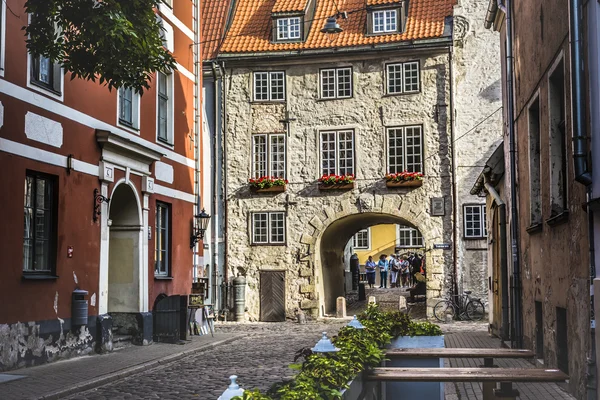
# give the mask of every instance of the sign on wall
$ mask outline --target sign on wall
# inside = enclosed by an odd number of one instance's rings
[[[444,216],[445,214],[445,206],[444,197],[435,197],[431,198],[431,215],[434,216]]]

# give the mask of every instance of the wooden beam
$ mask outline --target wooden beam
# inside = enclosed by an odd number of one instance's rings
[[[401,381],[424,382],[561,382],[567,380],[569,377],[561,371],[556,369],[492,368],[423,368],[380,367],[371,369],[367,379],[381,381]]]
[[[400,348],[387,350],[385,354],[387,358],[476,358],[534,358],[534,351],[519,349],[491,348],[476,348],[472,349],[460,348]]]

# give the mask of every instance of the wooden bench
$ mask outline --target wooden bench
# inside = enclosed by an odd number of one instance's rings
[[[515,399],[519,392],[512,389],[512,382],[563,382],[569,377],[558,370],[527,369],[517,368],[498,368],[494,363],[494,358],[533,358],[534,354],[531,350],[496,348],[475,348],[471,349],[459,348],[402,348],[386,350],[386,357],[391,359],[396,358],[484,358],[484,363],[481,368],[376,368],[372,371],[386,372],[381,377],[372,374],[372,379],[383,380],[455,382],[476,381],[483,383],[483,400],[489,400],[497,398]],[[416,379],[412,372],[429,371],[420,379]],[[500,390],[496,389],[496,382],[501,382]],[[390,379],[391,375],[397,378]]]

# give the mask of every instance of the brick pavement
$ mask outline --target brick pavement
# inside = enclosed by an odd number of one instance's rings
[[[491,337],[487,332],[487,323],[465,323],[457,322],[449,325],[443,324],[441,326],[445,333],[445,339],[446,347],[475,348],[498,348],[502,346],[499,339]],[[519,400],[543,400],[566,399],[574,400],[575,398],[563,391],[557,384],[549,383],[516,383],[515,387],[520,393]],[[482,398],[482,383],[452,383],[446,384],[446,400],[478,400]],[[520,368],[534,368],[533,364],[529,361],[522,359],[499,359],[494,362],[501,367]],[[446,359],[446,365],[453,367],[479,367],[483,363],[483,359]]]
[[[29,368],[11,371],[6,374],[26,376],[25,378],[4,383],[0,383],[0,399],[5,400],[48,399],[60,398],[72,393],[77,393],[88,388],[96,386],[167,363],[171,363],[190,354],[200,352],[238,339],[240,335],[230,334],[215,334],[214,338],[209,335],[197,336],[183,345],[158,343],[143,347],[137,346],[126,347],[108,354],[85,356]]]

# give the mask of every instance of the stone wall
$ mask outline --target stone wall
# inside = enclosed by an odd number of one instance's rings
[[[502,91],[500,63],[499,33],[487,30],[483,26],[488,5],[488,1],[460,0],[454,10],[454,38],[453,65],[454,87],[456,179],[457,189],[457,224],[456,241],[459,290],[472,290],[474,297],[480,297],[484,302],[488,296],[487,237],[480,240],[464,240],[463,204],[485,204],[485,199],[470,195],[470,191],[488,159],[502,139]]]
[[[298,306],[316,314],[323,312],[328,292],[339,292],[338,282],[323,283],[332,268],[343,270],[342,256],[345,244],[357,230],[381,223],[402,223],[417,227],[423,235],[428,249],[435,243],[451,241],[451,166],[449,148],[449,128],[446,109],[438,105],[449,104],[449,77],[448,54],[443,50],[436,53],[403,55],[356,60],[347,56],[343,63],[318,63],[297,59],[280,66],[257,65],[250,69],[242,67],[228,68],[226,100],[227,112],[226,140],[227,200],[228,209],[227,224],[228,267],[230,276],[243,271],[248,279],[247,305],[251,319],[258,319],[260,314],[259,293],[260,270],[286,270],[286,310],[289,317]],[[286,111],[296,120],[291,123],[287,137],[287,192],[276,195],[251,194],[247,183],[251,173],[251,135],[257,133],[286,132],[285,124],[281,123]],[[414,189],[387,189],[383,178],[387,170],[386,127],[421,124],[423,131],[425,180],[422,187]],[[317,184],[320,172],[319,132],[333,129],[354,129],[356,187],[349,192],[319,191]],[[286,228],[286,244],[282,246],[252,245],[250,241],[250,213],[254,211],[287,211]],[[419,60],[421,64],[421,93],[392,96],[384,95],[384,71],[386,62]],[[251,102],[252,70],[286,70],[286,102],[272,104]],[[353,67],[354,91],[353,98],[327,101],[319,99],[319,68],[337,66]],[[432,299],[440,296],[451,260],[451,251],[434,250],[428,253],[428,297]],[[429,210],[431,197],[446,197],[446,216],[432,217]],[[329,229],[329,237],[325,244],[336,248],[323,248],[323,237]]]

